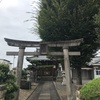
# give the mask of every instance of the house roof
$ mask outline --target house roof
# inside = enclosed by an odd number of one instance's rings
[[[100,57],[96,56],[98,57],[93,58],[89,64],[89,65],[96,66],[100,66]]]

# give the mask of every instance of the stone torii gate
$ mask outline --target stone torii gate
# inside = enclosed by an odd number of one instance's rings
[[[24,41],[9,39],[5,38],[5,40],[9,46],[19,47],[18,57],[17,66],[17,85],[20,87],[21,78],[22,72],[23,61],[24,55],[24,51],[26,47],[39,47],[40,46],[40,42],[30,41]],[[18,89],[15,99],[18,100],[19,96],[19,91]]]
[[[21,78],[21,73],[23,64],[24,52],[24,51],[26,47],[39,47],[40,46],[40,42],[30,41],[24,41],[9,39],[5,38],[5,40],[9,46],[19,47],[18,57],[17,66],[17,85],[20,86]]]
[[[72,95],[71,94],[71,81],[70,70],[69,55],[69,54],[73,55],[77,55],[78,54],[69,53],[69,52],[68,48],[71,47],[80,45],[80,44],[82,41],[82,39],[71,40],[69,41],[65,41],[49,42],[40,42],[28,41],[24,41],[9,39],[5,38],[5,41],[9,44],[7,45],[12,46],[19,47],[18,59],[17,68],[17,83],[19,87],[20,85],[21,77],[21,73],[23,62],[24,53],[24,49],[27,47],[40,47],[40,54],[47,54],[48,52],[48,47],[62,47],[63,49],[64,58],[65,70],[66,79],[67,81],[66,80],[67,94],[67,100],[71,100]],[[42,48],[44,49],[41,49]]]
[[[67,90],[66,88],[67,94],[67,100],[72,100],[73,99],[72,90],[72,83],[70,70],[70,66],[69,55],[73,56],[74,54],[74,56],[79,55],[80,55],[80,52],[69,52],[69,47],[79,46],[80,44],[83,40],[84,39],[77,39],[75,40],[63,41],[49,42],[41,42],[40,53],[43,54],[47,54],[55,56],[59,56],[64,55],[64,60],[65,72],[66,82],[66,86]],[[54,47],[62,47],[63,51],[63,53],[61,52],[49,52],[48,48],[51,47],[51,48]],[[44,48],[46,49],[43,49],[43,52],[41,48],[41,47]]]

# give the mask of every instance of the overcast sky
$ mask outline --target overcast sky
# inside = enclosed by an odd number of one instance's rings
[[[13,56],[6,56],[6,52],[9,51],[18,51],[18,48],[14,47],[12,47],[8,46],[6,42],[5,43],[4,38],[8,38],[21,40],[32,41],[40,41],[40,39],[38,35],[35,33],[37,33],[33,27],[36,27],[36,23],[33,21],[28,21],[26,20],[31,20],[32,15],[33,16],[36,16],[37,15],[36,11],[38,0],[2,0],[2,1],[0,0],[1,1],[0,6],[0,59],[5,59],[11,61],[12,64],[14,61],[14,66],[16,66],[17,58],[18,57],[15,57],[15,61]],[[24,58],[24,65],[22,66],[27,67],[27,60],[26,62]],[[34,48],[30,48],[32,49],[26,49],[26,51],[34,51]],[[31,12],[34,14],[28,13],[26,12]],[[13,64],[12,65],[13,67]]]
[[[8,60],[12,63],[12,67],[16,67],[17,65],[17,57],[14,58],[13,56],[6,56],[6,52],[9,51],[18,51],[18,48],[14,47],[12,47],[8,46],[6,42],[5,43],[4,38],[8,38],[21,40],[32,41],[40,41],[40,39],[38,35],[35,33],[37,33],[35,28],[33,27],[36,27],[36,24],[33,19],[33,21],[28,21],[26,20],[31,20],[32,18],[32,16],[36,16],[37,15],[38,1],[40,0],[0,0],[1,1],[0,4],[0,59],[4,59]],[[25,59],[27,57],[24,57],[24,60],[23,66],[26,67],[27,67],[27,64],[29,64]],[[27,51],[32,51],[36,50],[34,48],[24,49]],[[33,12],[31,13],[26,13],[28,12]]]

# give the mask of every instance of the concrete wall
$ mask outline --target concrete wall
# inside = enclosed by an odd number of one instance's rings
[[[86,69],[82,69],[81,71],[82,75],[82,79],[85,80],[89,80],[94,78],[94,74],[93,76],[94,72],[93,74],[93,69],[88,70]],[[76,79],[76,71],[77,70],[73,69],[72,74],[73,79]]]

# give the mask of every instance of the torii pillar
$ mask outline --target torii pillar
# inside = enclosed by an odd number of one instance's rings
[[[9,46],[19,47],[18,59],[17,64],[17,85],[20,87],[21,78],[22,72],[23,61],[24,55],[24,51],[26,47],[40,47],[40,42],[28,41],[24,41],[9,39],[5,38],[5,40]],[[16,96],[16,100],[18,100],[19,96],[19,89]]]
[[[70,68],[69,56],[68,47],[63,47],[64,59],[65,71],[65,75],[66,77],[67,75],[66,80],[67,94],[67,100],[72,100],[72,96],[73,98],[72,93],[72,85],[71,81],[72,83],[71,79]]]
[[[24,57],[24,53],[25,47],[19,47],[18,59],[17,64],[17,85],[20,86],[21,79],[22,71],[23,61]]]

